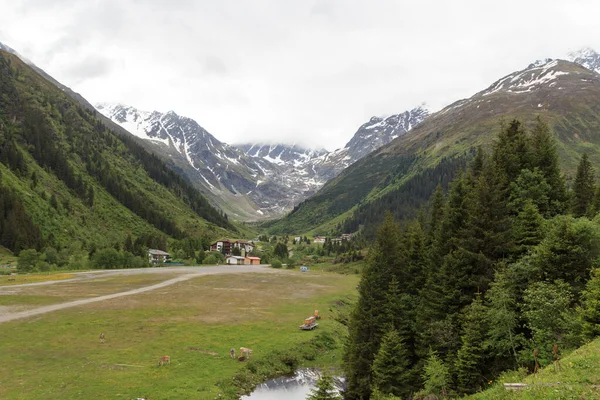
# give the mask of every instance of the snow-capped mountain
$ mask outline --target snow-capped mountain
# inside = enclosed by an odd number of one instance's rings
[[[328,181],[349,165],[376,149],[403,134],[423,120],[429,114],[421,107],[385,118],[374,117],[360,128],[344,148],[331,152],[321,149],[309,149],[296,145],[274,144],[247,144],[232,146],[221,142],[203,128],[194,120],[178,115],[174,112],[142,111],[130,106],[119,104],[99,104],[95,107],[104,115],[138,138],[156,153],[167,156],[177,169],[181,172],[215,203],[236,219],[251,220],[280,216],[317,191]]]
[[[568,58],[569,60],[581,65],[590,70],[600,73],[600,54],[590,48],[584,48],[575,52],[569,53]]]
[[[295,153],[290,150],[280,153],[270,161],[267,153],[264,157],[249,155],[234,147],[221,142],[203,128],[195,120],[177,115],[173,110],[166,113],[142,111],[130,106],[119,104],[99,104],[95,107],[107,117],[140,139],[156,153],[167,156],[177,169],[181,172],[216,204],[236,219],[251,220],[279,216],[291,209],[298,202],[313,194],[325,183],[315,178],[315,174],[298,169],[292,159]],[[308,159],[319,152],[304,150],[303,155],[294,156],[296,160]]]
[[[297,167],[305,164],[311,160],[324,154],[329,153],[324,149],[315,150],[313,149],[308,149],[298,145],[274,144],[265,144],[251,143],[247,144],[234,145],[247,155],[254,157],[260,157],[275,164],[280,165],[291,164]]]

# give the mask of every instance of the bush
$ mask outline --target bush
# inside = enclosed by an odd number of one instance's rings
[[[113,248],[105,248],[95,252],[92,258],[92,267],[98,269],[115,269],[123,267],[123,258],[119,252]]]
[[[278,259],[275,259],[271,260],[271,267],[276,268],[281,268],[282,266],[282,262]]]
[[[19,255],[19,259],[17,264],[19,273],[27,273],[35,271],[37,264],[39,260],[39,255],[35,249],[28,249],[20,252]]]
[[[204,258],[202,264],[207,265],[213,265],[217,263],[217,259],[214,254],[210,254]]]

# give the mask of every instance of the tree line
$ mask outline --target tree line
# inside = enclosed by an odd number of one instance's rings
[[[349,334],[344,357],[344,368],[348,385],[345,395],[347,399],[394,399],[419,395],[454,396],[477,392],[503,371],[519,367],[534,368],[534,348],[542,365],[552,362],[554,343],[562,351],[571,350],[600,333],[600,314],[596,306],[600,300],[600,219],[600,189],[595,186],[594,169],[586,155],[582,156],[571,190],[567,190],[559,165],[555,142],[547,125],[538,119],[534,128],[528,133],[517,119],[502,127],[490,154],[478,149],[468,168],[451,181],[447,195],[439,185],[430,201],[428,210],[400,227],[389,213],[379,229],[359,285],[359,299],[350,317]]]

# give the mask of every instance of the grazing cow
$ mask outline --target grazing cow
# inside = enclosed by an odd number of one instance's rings
[[[164,356],[159,359],[158,364],[160,366],[164,366],[162,365],[166,364],[170,365],[170,357],[168,356]]]
[[[103,332],[102,332],[99,337],[100,341],[100,343],[104,343],[105,341],[105,336]]]
[[[231,348],[229,353],[230,353],[231,358],[235,359],[236,357],[236,353],[235,348]]]
[[[244,355],[249,359],[252,353],[252,349],[246,348],[244,347],[240,347],[240,356],[244,356]]]
[[[236,359],[241,362],[246,360],[246,357],[244,356],[240,356]]]

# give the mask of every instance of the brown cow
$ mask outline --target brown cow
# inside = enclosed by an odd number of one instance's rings
[[[244,347],[240,347],[240,356],[244,356],[244,355],[249,359],[252,353],[252,349],[246,348]]]
[[[159,359],[158,364],[160,366],[164,366],[162,365],[166,364],[170,365],[170,357],[168,356],[164,356]]]

